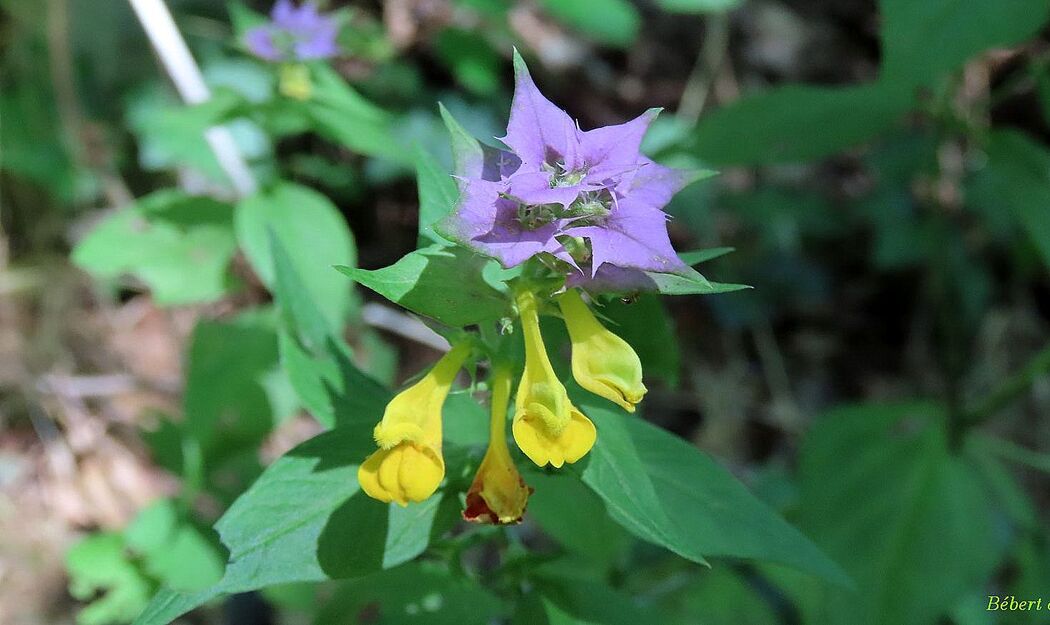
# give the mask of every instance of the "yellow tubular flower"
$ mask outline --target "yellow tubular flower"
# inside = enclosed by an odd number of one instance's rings
[[[404,507],[410,501],[421,502],[434,493],[444,477],[445,468],[441,450],[442,438],[442,407],[456,375],[471,351],[470,344],[462,343],[453,347],[422,379],[393,398],[386,407],[382,420],[373,431],[379,449],[365,460],[358,470],[358,481],[367,495],[383,502],[396,502]]]
[[[467,521],[486,524],[515,524],[521,521],[532,489],[527,486],[512,461],[506,441],[506,418],[512,381],[510,369],[502,368],[495,371],[492,384],[490,439],[488,448],[466,497],[466,507],[462,516]]]
[[[524,338],[526,359],[524,372],[517,391],[512,431],[517,445],[530,460],[541,467],[550,464],[559,468],[566,462],[573,463],[583,457],[592,447],[596,439],[594,424],[572,404],[563,385],[556,376],[545,349],[540,332],[536,298],[530,291],[522,291],[516,297]]]
[[[638,356],[628,343],[605,328],[595,317],[576,290],[570,289],[558,298],[558,302],[568,329],[572,346],[571,364],[574,378],[584,388],[620,405],[629,412],[633,412],[648,390],[642,382],[642,368]]]

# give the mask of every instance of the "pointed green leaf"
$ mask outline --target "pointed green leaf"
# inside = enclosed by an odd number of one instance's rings
[[[351,305],[351,294],[346,283],[330,267],[336,264],[354,264],[356,260],[356,247],[346,222],[334,205],[323,195],[307,187],[286,182],[242,200],[236,208],[236,228],[238,241],[256,273],[271,290],[275,287],[274,266],[270,248],[270,231],[280,241],[315,306],[321,311],[331,328],[342,328]]]
[[[611,407],[583,402],[581,408],[594,422],[599,432],[598,441],[581,471],[581,478],[605,500],[613,517],[634,534],[696,562],[705,563],[707,557],[725,557],[781,563],[838,584],[848,585],[849,581],[844,572],[804,536],[761,502],[725,470],[692,445],[638,418]]]
[[[942,620],[967,594],[984,587],[1002,557],[1008,539],[993,512],[994,498],[977,470],[964,455],[949,451],[941,407],[924,401],[891,405],[848,406],[834,409],[817,420],[800,453],[798,519],[800,526],[853,575],[860,593],[830,589],[805,603],[820,623],[851,625],[932,625]]]
[[[415,154],[416,175],[419,200],[419,220],[418,225],[421,244],[441,243],[445,241],[434,232],[433,226],[453,211],[460,194],[453,178],[442,168],[434,157],[420,147],[416,147]]]
[[[162,305],[176,305],[215,300],[225,294],[228,286],[227,266],[235,251],[236,245],[233,235],[232,209],[229,205],[204,197],[191,196],[175,191],[161,191],[145,197],[106,218],[73,249],[72,260],[76,265],[98,277],[115,278],[125,274],[134,275],[149,287],[156,302]]]
[[[276,279],[275,297],[283,315],[283,322],[278,341],[282,364],[297,395],[307,409],[316,419],[327,427],[354,422],[367,422],[382,412],[383,408],[390,398],[390,393],[372,378],[359,370],[352,360],[349,347],[332,332],[331,328],[314,305],[306,286],[301,280],[279,240],[271,234],[271,254],[274,259]]]
[[[482,272],[485,265],[492,262],[460,247],[434,245],[408,254],[391,266],[376,270],[366,270],[343,266],[336,267],[339,271],[390,300],[415,313],[432,318],[449,326],[460,327],[497,319],[508,314],[508,298],[484,280]]]

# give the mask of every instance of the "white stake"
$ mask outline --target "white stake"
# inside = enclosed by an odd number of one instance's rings
[[[132,7],[180,95],[187,104],[197,104],[209,100],[211,95],[200,71],[163,0],[129,0]],[[205,137],[220,165],[231,181],[238,194],[243,197],[253,194],[257,187],[255,179],[228,129],[224,127],[214,127],[206,131]]]

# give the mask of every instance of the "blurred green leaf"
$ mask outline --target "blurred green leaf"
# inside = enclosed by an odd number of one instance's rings
[[[335,206],[323,195],[309,188],[291,183],[284,182],[241,201],[236,208],[235,222],[238,241],[257,275],[272,291],[275,286],[274,266],[270,250],[270,232],[274,233],[286,251],[296,272],[300,276],[310,300],[322,314],[332,329],[342,329],[351,307],[351,293],[345,281],[332,268],[333,264],[356,264],[356,245],[345,221]]]
[[[489,285],[482,277],[482,267],[491,261],[480,257],[461,247],[434,245],[408,254],[391,266],[376,270],[366,270],[343,266],[337,267],[341,272],[360,284],[373,290],[393,302],[418,314],[429,317],[453,327],[461,327],[497,319],[507,314],[508,301],[504,294]]]
[[[450,70],[458,83],[471,92],[480,96],[490,96],[497,92],[501,85],[501,57],[492,47],[484,36],[477,32],[456,28],[450,28],[442,31],[436,38],[435,45],[438,56]]]
[[[147,605],[156,585],[127,557],[123,537],[118,533],[100,533],[86,537],[71,548],[66,557],[66,565],[70,578],[69,592],[72,596],[83,601],[92,601],[77,614],[77,625],[118,625],[129,622]]]
[[[881,0],[883,61],[881,75],[886,80],[904,87],[927,84],[959,66],[974,55],[989,48],[1011,46],[1022,42],[1037,33],[1050,15],[1050,4],[1041,0]]]
[[[215,543],[192,523],[182,518],[173,501],[162,499],[142,510],[124,532],[126,545],[141,555],[144,569],[153,577],[168,587],[184,591],[197,591],[217,583],[222,578],[225,562],[225,554],[221,554]]]
[[[680,13],[710,13],[727,11],[741,5],[744,0],[657,0],[657,4],[663,9],[669,12]]]
[[[626,552],[629,542],[628,537],[621,527],[611,520],[602,499],[571,475],[542,472],[525,462],[523,474],[526,483],[535,490],[528,502],[527,515],[566,549],[584,556],[606,570],[614,565]],[[588,531],[581,531],[584,526]]]
[[[283,415],[279,414],[280,400],[270,394],[267,381],[278,369],[277,336],[272,322],[254,315],[246,315],[230,321],[202,321],[195,327],[190,343],[183,404],[185,416],[184,431],[199,443],[209,464],[222,461],[228,454],[258,445]]]
[[[582,403],[581,408],[595,423],[600,435],[581,473],[582,479],[604,499],[613,518],[638,537],[667,548],[685,558],[701,563],[708,557],[727,557],[781,563],[840,585],[849,585],[849,579],[841,569],[804,536],[757,499],[725,470],[693,446],[653,425],[610,407],[596,405],[590,400]]]
[[[642,608],[627,596],[601,583],[585,579],[543,576],[533,578],[537,590],[522,601],[513,621],[514,625],[636,625],[640,623],[662,623],[667,622],[650,607]]]
[[[540,0],[540,5],[555,19],[599,43],[612,46],[625,48],[634,43],[640,26],[641,18],[636,8],[626,0],[575,0],[568,2],[561,0]]]
[[[809,605],[807,622],[849,625],[930,625],[937,622],[969,593],[980,591],[1002,557],[1006,537],[997,530],[990,508],[990,497],[977,470],[963,457],[949,451],[939,406],[926,403],[858,406],[834,409],[819,419],[801,449],[799,523],[828,553],[839,560],[856,580],[860,593],[830,592]]]
[[[669,623],[716,625],[777,625],[783,622],[770,600],[762,591],[733,569],[725,566],[718,566],[700,571],[691,580],[675,590],[670,596],[662,599],[659,603],[672,618]]]
[[[312,95],[304,104],[318,132],[360,154],[385,158],[400,163],[410,164],[409,150],[396,140],[393,131],[394,117],[360,95],[333,69],[323,64],[311,65]]]
[[[1010,130],[997,130],[992,133],[987,148],[988,161],[984,168],[976,173],[970,185],[970,201],[985,205],[987,209],[1006,208],[1026,232],[1040,253],[1046,265],[1050,268],[1050,154],[1045,147],[1019,132]]]
[[[377,625],[410,625],[415,623],[429,625],[487,625],[503,612],[502,602],[476,582],[453,574],[436,563],[412,563],[344,583],[335,589],[333,598],[320,609],[314,621],[318,625],[357,625],[363,621]]]
[[[227,4],[227,9],[229,13],[234,32],[235,37],[239,40],[252,28],[269,23],[268,17],[249,8],[239,1],[234,1]]]
[[[0,97],[0,119],[18,120],[18,123],[6,123],[0,133],[0,169],[33,182],[60,200],[67,201],[76,199],[82,182],[88,182],[85,172],[78,172],[57,130],[60,126],[55,109],[54,97],[50,92],[48,81],[24,81],[10,85],[5,84]]]
[[[281,243],[274,234],[271,241],[276,280],[274,292],[283,320],[279,338],[281,362],[299,398],[314,417],[328,428],[339,424],[368,422],[381,413],[391,394],[370,377],[359,370],[352,361],[349,348],[333,331],[314,305],[311,295],[299,277]]]
[[[692,148],[705,161],[715,165],[744,164],[748,165],[812,160],[864,142],[893,126],[911,105],[910,96],[881,82],[864,85],[845,87],[820,87],[792,85],[745,97],[702,118],[695,131]]]
[[[227,268],[236,246],[233,234],[232,207],[206,197],[190,196],[177,191],[168,190],[156,192],[107,217],[79,242],[72,254],[72,260],[78,266],[99,278],[115,278],[129,273],[146,283],[158,305],[175,305],[214,300],[225,294],[228,285]]]
[[[211,99],[194,106],[186,106],[176,102],[159,88],[141,91],[130,101],[127,114],[128,125],[139,139],[139,160],[145,169],[158,170],[189,166],[215,181],[225,181],[226,177],[204,135],[208,129],[232,120],[245,103],[237,92],[225,88],[217,89]],[[257,156],[269,150],[269,145],[265,137],[253,136],[255,145],[250,155]]]

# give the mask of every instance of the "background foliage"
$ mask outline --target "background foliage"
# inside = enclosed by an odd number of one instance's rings
[[[281,93],[281,69],[248,56],[237,39],[270,8],[266,3],[169,2],[214,94],[193,108],[178,102],[128,5],[122,2],[0,0],[0,622],[160,625],[180,616],[193,623],[662,623],[851,625],[1016,624],[1048,622],[1039,614],[986,612],[988,594],[1050,599],[1050,420],[1050,46],[1046,0],[644,0],[400,0],[328,3],[342,18],[342,58],[309,65],[310,96],[303,101]],[[755,289],[716,295],[615,302],[602,311],[640,354],[651,390],[640,419],[598,403],[583,405],[602,433],[590,459],[558,475],[531,468],[524,477],[536,489],[524,524],[509,530],[466,528],[458,521],[461,501],[486,439],[484,411],[462,391],[445,408],[449,486],[427,502],[404,509],[379,505],[357,489],[356,466],[372,448],[370,432],[391,392],[435,359],[443,327],[499,316],[506,304],[491,268],[470,280],[481,261],[447,245],[431,229],[455,200],[450,142],[500,135],[509,102],[512,46],[528,56],[540,87],[588,128],[623,121],[654,105],[667,108],[647,138],[646,151],[663,164],[721,171],[681,193],[670,206],[672,239],[713,279]],[[259,193],[238,198],[202,134],[217,123],[228,126],[260,185]],[[553,353],[565,354],[564,330],[543,327]]]

